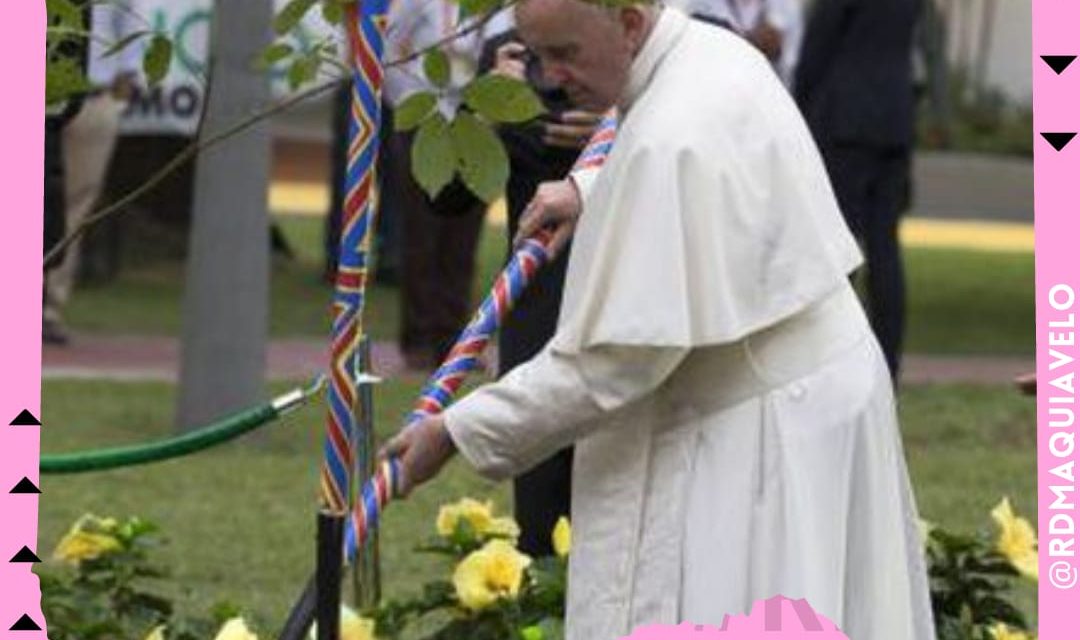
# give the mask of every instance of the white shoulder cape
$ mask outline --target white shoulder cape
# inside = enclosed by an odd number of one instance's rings
[[[596,345],[627,345],[692,347],[730,343],[790,316],[831,291],[861,262],[860,253],[842,218],[818,152],[797,108],[762,56],[736,36],[668,9],[657,26],[661,33],[635,63],[630,84],[642,87],[624,114],[610,158],[588,188],[572,251],[559,328],[551,346],[568,354]]]

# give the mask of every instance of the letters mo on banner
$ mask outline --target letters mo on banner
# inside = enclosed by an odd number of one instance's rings
[[[121,118],[121,133],[131,135],[150,134],[195,135],[203,107],[213,0],[129,0],[133,11],[156,30],[164,33],[173,40],[175,49],[173,63],[168,76],[159,86],[152,89],[140,86]],[[338,37],[335,28],[321,19],[320,11],[311,11],[292,38],[292,44],[298,51],[329,36]],[[288,95],[283,68],[271,70],[274,95],[279,97]],[[132,47],[145,47],[150,39],[143,38]],[[274,0],[278,10],[289,0]]]

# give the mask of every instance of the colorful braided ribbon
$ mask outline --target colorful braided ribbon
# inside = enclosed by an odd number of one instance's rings
[[[358,439],[354,413],[357,400],[357,374],[360,367],[358,354],[362,331],[362,318],[369,252],[376,214],[373,189],[381,117],[382,55],[388,0],[358,0],[346,6],[346,22],[352,60],[353,79],[341,241],[333,307],[330,384],[327,391],[328,413],[323,466],[321,474],[321,493],[324,507],[340,513],[348,511]]]
[[[508,264],[499,275],[488,295],[461,334],[442,365],[431,375],[406,422],[406,429],[425,417],[440,413],[450,404],[469,372],[481,367],[481,355],[521,295],[548,260],[547,245],[551,238],[550,232],[542,231],[520,244]],[[400,485],[400,464],[397,459],[382,462],[374,477],[366,482],[346,528],[345,557],[351,560],[363,543],[368,532],[376,528],[383,508],[395,496]],[[618,120],[613,111],[606,114],[571,171],[602,166],[611,149]]]

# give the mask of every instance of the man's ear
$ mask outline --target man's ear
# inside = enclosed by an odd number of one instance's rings
[[[645,39],[648,22],[645,12],[638,6],[632,5],[619,8],[619,19],[624,31],[630,38],[634,45],[635,51],[642,46]]]

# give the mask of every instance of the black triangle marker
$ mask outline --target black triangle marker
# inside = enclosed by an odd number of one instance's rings
[[[41,629],[35,621],[26,614],[25,614],[9,629],[12,631],[40,631]]]
[[[24,477],[11,489],[9,493],[14,494],[40,494],[41,490],[32,482],[26,477]]]
[[[1059,152],[1078,134],[1074,132],[1069,133],[1065,132],[1060,132],[1056,133],[1041,133],[1044,139]]]
[[[40,563],[41,561],[38,556],[25,545],[10,561],[12,563]]]
[[[13,426],[41,426],[41,422],[28,411],[24,409],[10,424]]]
[[[1050,55],[1045,56],[1040,56],[1047,65],[1059,75],[1078,57],[1074,55],[1066,56]]]

